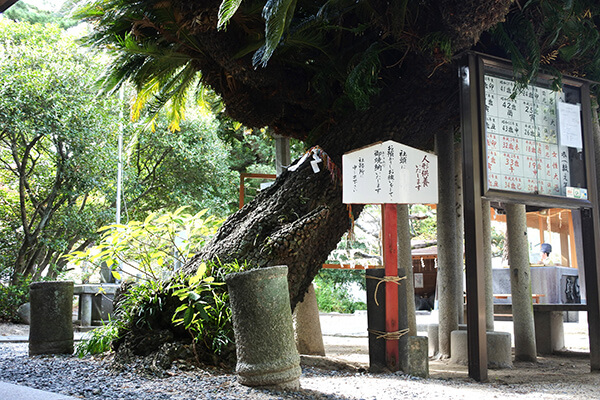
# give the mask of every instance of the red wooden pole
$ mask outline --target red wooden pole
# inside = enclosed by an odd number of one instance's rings
[[[383,237],[382,241],[383,247],[383,260],[385,271],[385,276],[398,276],[398,270],[397,259],[398,255],[397,242],[397,209],[395,204],[382,204],[382,223]],[[398,285],[394,282],[385,282],[385,299],[386,332],[397,332],[399,329],[398,312]],[[397,371],[400,369],[399,360],[399,340],[386,340],[386,365],[392,371]]]

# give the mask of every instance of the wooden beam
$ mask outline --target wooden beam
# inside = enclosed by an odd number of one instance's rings
[[[397,223],[397,209],[395,204],[382,204],[383,256],[383,260],[386,277],[398,277]],[[398,285],[394,282],[386,282],[385,301],[385,309],[386,321],[385,325],[387,333],[399,331],[398,308]],[[392,371],[397,371],[400,369],[399,356],[399,340],[386,340],[386,366]]]
[[[0,0],[0,13],[2,13],[5,11],[17,2],[19,0]]]

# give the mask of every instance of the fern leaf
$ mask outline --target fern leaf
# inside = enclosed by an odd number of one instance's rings
[[[233,16],[238,9],[242,1],[243,0],[223,0],[220,6],[218,13],[218,22],[217,29],[224,29],[229,21]]]
[[[254,66],[262,65],[265,68],[274,51],[279,44],[284,33],[288,29],[295,10],[297,0],[268,0],[263,10],[263,17],[265,20],[265,44],[253,55],[253,62]]]

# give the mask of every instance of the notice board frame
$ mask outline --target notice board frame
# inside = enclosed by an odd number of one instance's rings
[[[600,369],[600,261],[595,247],[596,238],[600,238],[600,225],[598,221],[598,193],[596,179],[593,135],[592,131],[589,81],[563,76],[562,83],[580,89],[582,131],[585,179],[588,193],[588,199],[580,199],[500,190],[487,188],[487,156],[485,152],[485,106],[484,75],[487,68],[501,69],[508,75],[512,74],[512,65],[508,61],[473,52],[467,52],[459,68],[461,123],[463,147],[463,186],[465,241],[465,254],[468,334],[469,376],[478,381],[488,381],[485,309],[485,294],[482,228],[482,204],[484,200],[531,205],[550,208],[555,207],[581,210],[582,219],[583,255],[584,261],[590,347],[590,363],[592,372]]]

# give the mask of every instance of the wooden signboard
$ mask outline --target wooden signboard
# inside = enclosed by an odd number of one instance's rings
[[[393,141],[387,141],[378,143],[344,154],[342,159],[343,179],[343,203],[350,204],[412,204],[437,203],[438,199],[437,176],[437,156]]]

